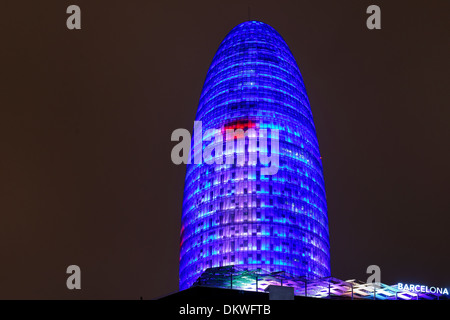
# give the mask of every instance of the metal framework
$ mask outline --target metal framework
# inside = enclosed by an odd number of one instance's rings
[[[345,281],[332,277],[326,277],[312,280],[301,277],[293,277],[284,271],[274,272],[269,272],[260,268],[251,270],[237,266],[228,266],[224,267],[208,268],[196,281],[193,286],[200,286],[224,288],[249,291],[265,292],[269,285],[277,285],[293,287],[295,296],[335,299],[357,299],[386,300],[432,300],[447,299],[445,295],[434,293],[416,293],[405,290],[399,290],[396,285],[388,285],[381,283],[373,284],[355,280],[349,280]]]

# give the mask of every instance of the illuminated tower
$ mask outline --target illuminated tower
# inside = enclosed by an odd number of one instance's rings
[[[312,114],[303,80],[295,60],[287,45],[280,35],[269,25],[255,21],[247,21],[233,28],[223,41],[215,55],[208,71],[197,110],[196,121],[202,121],[203,133],[209,129],[230,129],[279,130],[279,170],[274,176],[261,174],[264,165],[259,161],[250,165],[248,141],[245,148],[246,160],[243,165],[235,164],[187,164],[182,217],[180,260],[180,290],[189,288],[206,268],[235,265],[250,269],[260,268],[269,271],[284,271],[294,276],[311,279],[330,276],[329,236],[326,198],[321,158]],[[194,140],[191,153],[194,159]],[[204,141],[203,148],[208,144]]]

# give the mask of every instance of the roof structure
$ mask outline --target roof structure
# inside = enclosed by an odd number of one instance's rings
[[[193,286],[200,286],[225,288],[248,291],[265,292],[268,285],[275,285],[293,287],[295,295],[308,297],[338,299],[359,299],[382,300],[434,300],[447,299],[447,296],[436,293],[417,293],[406,290],[399,290],[396,285],[388,285],[381,283],[366,283],[362,281],[352,280],[348,280],[344,281],[333,277],[328,277],[316,279],[296,278],[283,271],[279,272],[268,272],[262,269],[247,270],[238,266],[225,266],[227,267],[208,268],[197,280]]]

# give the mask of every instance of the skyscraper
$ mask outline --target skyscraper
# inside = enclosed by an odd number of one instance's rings
[[[246,138],[245,149],[239,149],[234,153],[246,155],[244,163],[223,164],[191,163],[187,165],[183,205],[180,253],[180,290],[190,287],[206,268],[234,265],[250,269],[260,268],[269,271],[284,271],[294,276],[311,279],[330,276],[329,236],[326,198],[321,158],[312,114],[303,80],[295,60],[287,45],[280,35],[269,25],[256,21],[247,21],[233,28],[219,46],[208,71],[197,110],[196,121],[201,121],[204,134],[209,128],[223,132],[229,129],[254,130],[258,133],[265,129],[270,133],[276,129],[279,133],[278,171],[274,174],[263,174],[263,168],[268,166],[259,160],[251,162],[250,153],[274,152],[272,144],[251,146]],[[195,156],[195,140],[191,145],[191,157]],[[209,143],[203,142],[200,150],[205,148]]]

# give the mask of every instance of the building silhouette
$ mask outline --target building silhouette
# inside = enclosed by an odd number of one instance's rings
[[[219,46],[207,73],[200,99],[195,120],[201,122],[203,136],[208,136],[207,131],[223,134],[223,148],[219,140],[211,138],[211,142],[191,140],[191,163],[187,165],[183,204],[180,255],[180,290],[190,288],[207,268],[233,266],[249,270],[262,269],[271,272],[285,272],[295,277],[314,279],[330,276],[330,251],[326,196],[321,158],[313,117],[303,79],[295,60],[283,38],[269,25],[256,21],[246,21],[232,29]],[[266,153],[279,158],[275,175],[263,172],[271,165],[261,160]],[[209,160],[223,159],[223,163],[206,164],[205,152],[209,142],[216,147]],[[228,150],[225,144],[230,141],[225,132],[241,129],[232,140],[233,150]],[[267,131],[267,144],[261,143],[262,131]],[[255,144],[250,143],[252,134],[241,135],[252,131],[256,133]],[[275,141],[278,143],[279,154],[274,151]],[[245,145],[239,145],[239,138],[245,141]],[[203,155],[201,163],[194,161]],[[226,158],[234,161],[227,165]]]

